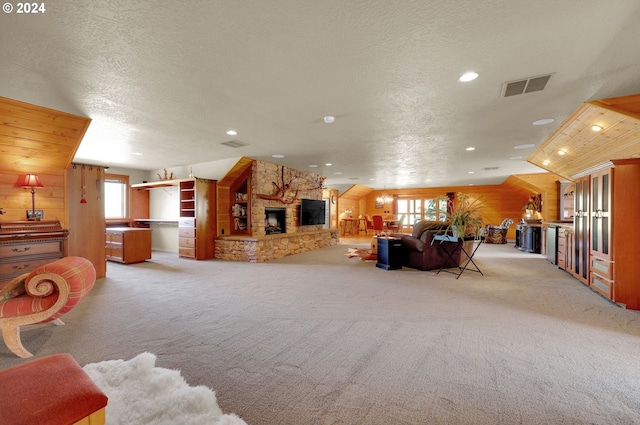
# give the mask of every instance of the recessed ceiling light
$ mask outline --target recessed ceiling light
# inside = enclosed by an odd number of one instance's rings
[[[468,174],[473,174],[476,172],[472,171],[468,171]]]
[[[513,148],[515,149],[526,149],[531,148],[535,146],[534,144],[521,144],[523,145],[518,145]]]
[[[237,135],[237,131],[233,130],[230,130],[226,131],[227,136],[228,135],[232,135],[233,136]]]
[[[316,168],[319,166],[316,164],[311,164],[307,166],[310,168]]]
[[[545,166],[549,165],[550,162],[548,160],[544,160],[546,161],[543,161],[543,165],[545,165]]]
[[[562,156],[566,154],[566,151],[562,150],[559,150],[557,153]]]
[[[335,121],[335,117],[333,116],[328,115],[323,118],[324,122],[328,124],[333,123]]]
[[[282,154],[273,154],[272,157],[275,158],[279,158],[277,159],[283,158],[286,156]]]
[[[141,156],[144,155],[140,152],[134,152],[133,154],[139,156]]]
[[[325,166],[332,166],[332,163],[326,163]]]
[[[554,120],[549,118],[547,119],[541,119],[533,122],[532,124],[538,126],[549,124],[555,121]]]
[[[592,125],[591,128],[592,131],[597,132],[601,131],[603,128],[602,126],[598,125]]]
[[[458,81],[463,82],[469,82],[474,80],[478,78],[478,76],[480,75],[475,72],[468,72],[459,77]]]
[[[474,151],[475,149],[475,147],[468,147],[467,146],[466,151]]]

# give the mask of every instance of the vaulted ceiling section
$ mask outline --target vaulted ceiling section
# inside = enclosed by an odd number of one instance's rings
[[[70,166],[75,154],[92,119],[5,98],[0,97],[0,169],[22,173],[27,173],[39,169],[65,169]]]
[[[577,110],[566,119],[563,123],[527,160],[532,163],[568,179],[581,172],[613,159],[635,158],[640,157],[640,94],[583,103]]]

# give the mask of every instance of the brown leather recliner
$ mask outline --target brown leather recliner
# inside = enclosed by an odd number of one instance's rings
[[[403,266],[414,268],[420,270],[428,270],[457,267],[460,262],[460,250],[457,250],[450,259],[445,250],[450,250],[456,247],[454,244],[448,243],[440,244],[440,241],[433,241],[433,236],[437,234],[443,234],[447,228],[447,223],[428,221],[423,221],[415,223],[411,235],[397,234],[391,235],[402,239],[401,240],[404,250]]]

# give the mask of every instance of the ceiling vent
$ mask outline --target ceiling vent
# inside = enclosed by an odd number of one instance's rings
[[[495,166],[493,167],[484,167],[483,170],[488,171],[497,170],[501,167]]]
[[[539,76],[517,81],[507,82],[503,84],[503,96],[501,97],[506,97],[539,91],[544,89],[552,74],[548,74],[550,75]]]
[[[248,144],[240,141],[238,140],[231,140],[220,144],[225,145],[233,148],[237,148],[241,147],[248,146]]]

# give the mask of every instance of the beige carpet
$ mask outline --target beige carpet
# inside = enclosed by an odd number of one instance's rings
[[[640,313],[612,305],[538,255],[519,252],[510,245],[482,245],[474,258],[486,276],[465,272],[457,281],[453,275],[411,270],[383,271],[373,263],[345,257],[345,244],[262,264],[179,260],[175,254],[154,253],[153,261],[137,265],[108,264],[108,278],[100,281],[86,301],[65,317],[66,327],[43,326],[23,332],[23,343],[39,357],[58,352],[69,352],[82,364],[120,358],[129,359],[146,350],[157,355],[157,367],[179,369],[190,385],[205,385],[215,390],[222,411],[238,413],[249,425],[301,424],[640,424]],[[23,362],[0,345],[0,368]]]

